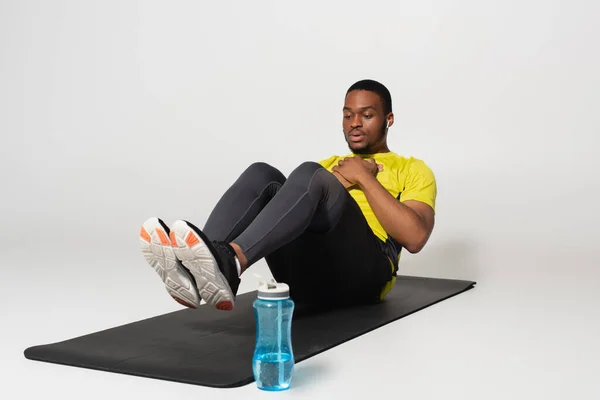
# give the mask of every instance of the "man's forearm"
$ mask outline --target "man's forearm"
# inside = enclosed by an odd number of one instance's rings
[[[343,184],[346,189],[350,188],[350,187],[354,186],[354,184],[345,179],[342,175],[335,171],[332,171],[333,175]]]
[[[376,217],[388,234],[410,252],[413,253],[420,251],[427,239],[427,229],[425,223],[417,212],[397,200],[378,182],[374,176],[365,175],[358,183],[358,185],[364,193]]]

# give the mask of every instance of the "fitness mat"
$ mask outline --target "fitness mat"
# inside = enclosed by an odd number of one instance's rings
[[[204,305],[196,309],[186,309],[154,317],[60,342],[27,348],[24,353],[27,359],[124,374],[220,388],[237,387],[253,382],[252,359],[255,342],[255,323],[252,304],[256,297],[256,291],[238,295],[234,310],[226,312]],[[399,276],[395,286],[388,294],[382,303],[368,306],[356,306],[318,312],[296,310],[292,326],[292,343],[296,363],[406,316],[472,288],[476,282],[432,278]]]

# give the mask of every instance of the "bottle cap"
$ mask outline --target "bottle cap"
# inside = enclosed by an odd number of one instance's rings
[[[259,299],[272,300],[280,300],[289,298],[289,286],[284,283],[279,283],[272,279],[268,282],[260,282],[257,296]]]

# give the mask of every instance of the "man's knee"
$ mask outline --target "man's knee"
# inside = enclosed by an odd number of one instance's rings
[[[301,185],[311,185],[328,186],[332,184],[339,183],[336,178],[323,167],[319,163],[308,161],[301,164],[291,173],[288,181],[300,184]]]
[[[285,176],[276,168],[264,162],[254,162],[245,170],[244,175],[247,175],[255,177],[259,177],[263,180],[270,182],[278,182],[282,184],[285,182]]]
[[[307,161],[302,163],[297,167],[294,170],[290,176],[290,179],[293,175],[297,175],[305,177],[311,177],[319,170],[324,170],[324,168],[319,164],[315,162],[311,161]]]

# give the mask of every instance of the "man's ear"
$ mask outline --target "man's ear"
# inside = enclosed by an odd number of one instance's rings
[[[386,117],[387,122],[386,123],[386,128],[389,129],[394,123],[394,114],[390,112]]]

